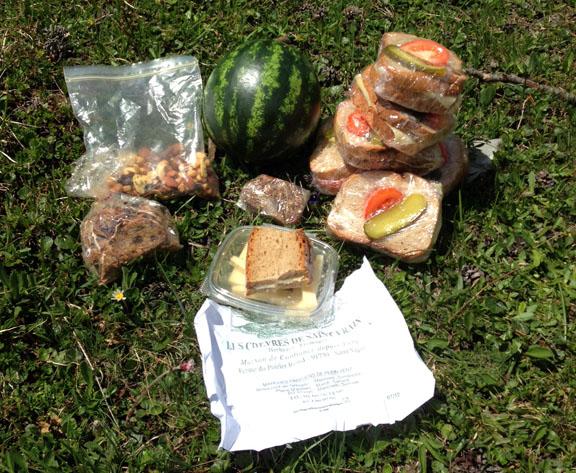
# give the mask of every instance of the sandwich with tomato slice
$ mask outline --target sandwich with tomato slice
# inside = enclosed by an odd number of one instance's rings
[[[371,171],[353,175],[344,181],[334,201],[327,220],[327,229],[330,234],[345,241],[368,247],[402,261],[414,263],[425,261],[429,256],[436,241],[441,224],[441,205],[443,192],[440,184],[409,173],[400,174],[387,171]]]
[[[460,104],[460,99],[466,77],[462,69],[462,63],[458,56],[442,45],[434,41],[399,32],[390,32],[384,34],[381,40],[378,57],[374,65],[375,81],[375,91],[377,95],[385,100],[393,102],[409,109],[421,112],[443,114],[454,112]]]
[[[336,141],[333,125],[333,118],[324,121],[320,127],[316,147],[310,157],[309,162],[312,184],[320,193],[328,195],[336,195],[346,179],[352,175],[367,171],[372,166],[391,166],[403,171],[410,171],[415,174],[424,175],[426,179],[440,183],[445,195],[458,186],[468,171],[468,159],[466,146],[461,139],[454,135],[450,135],[441,142],[420,153],[414,157],[404,156],[400,153],[395,153],[396,159],[391,165],[390,152],[385,152],[381,156],[374,148],[374,144],[369,145],[372,150],[372,154],[366,151],[366,145],[356,144],[356,150],[351,153],[344,149],[351,144],[339,146]],[[363,116],[360,114],[352,118],[350,127],[352,131],[363,132],[367,130],[361,121]],[[353,163],[359,166],[367,166],[366,170],[346,163]]]
[[[355,106],[349,98],[338,105],[334,121],[334,131],[337,146],[344,161],[347,165],[364,170],[389,170],[401,172],[409,172],[421,175],[429,173],[443,164],[443,160],[438,147],[430,146],[413,155],[409,155],[385,144],[382,138],[370,124],[369,113]]]
[[[405,154],[413,156],[425,149],[439,142],[452,131],[455,125],[454,115],[450,113],[423,113],[410,110],[402,106],[382,99],[375,92],[375,81],[377,76],[374,65],[369,65],[360,73],[355,76],[350,89],[351,100],[356,107],[361,110],[370,127],[374,132],[387,147],[393,148]]]

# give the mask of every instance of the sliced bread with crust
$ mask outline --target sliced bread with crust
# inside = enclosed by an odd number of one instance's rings
[[[284,230],[276,228],[263,226],[254,228],[249,237],[247,245],[246,264],[246,293],[251,294],[258,291],[277,289],[287,289],[300,287],[311,282],[311,256],[310,243],[303,229],[291,230]]]
[[[384,99],[416,111],[432,113],[452,113],[458,108],[460,101],[460,95],[467,77],[462,70],[462,63],[456,54],[440,45],[446,52],[448,56],[443,73],[434,73],[412,67],[392,57],[385,52],[388,46],[396,46],[400,48],[410,42],[421,40],[428,41],[416,36],[398,32],[390,32],[384,34],[381,40],[378,57],[374,65],[377,78],[375,84],[375,93]]]
[[[368,134],[358,136],[348,130],[347,125],[350,116],[354,113],[359,112],[364,116],[364,112],[355,107],[351,100],[345,100],[338,105],[334,123],[334,129],[337,145],[344,162],[350,166],[365,170],[390,170],[400,172],[409,172],[420,175],[426,174],[441,166],[443,161],[439,150],[432,146],[425,149],[413,156],[402,153],[395,149],[385,146],[377,135],[371,128]]]
[[[319,131],[316,146],[310,158],[309,163],[312,180],[312,184],[319,192],[329,195],[336,195],[341,184],[345,179],[356,172],[361,172],[360,170],[345,163],[336,143],[336,139],[334,135],[333,120],[332,117],[322,122]]]
[[[441,224],[441,210],[442,192],[440,184],[431,182],[412,174],[400,174],[384,171],[371,171],[349,177],[343,184],[333,202],[331,211],[327,219],[327,229],[329,233],[342,240],[365,246],[377,251],[406,262],[422,262],[428,258],[436,241]],[[426,207],[423,212],[415,221],[394,233],[379,239],[370,239],[364,232],[366,202],[368,198],[375,190],[383,188],[395,188],[405,196],[416,193],[423,195],[426,200]]]
[[[375,79],[374,67],[370,65],[354,77],[350,90],[351,99],[355,106],[363,112],[369,125],[385,146],[396,149],[401,152],[412,156],[429,147],[441,141],[455,127],[455,120],[453,115],[449,113],[440,114],[430,113],[420,113],[382,99],[374,93]]]

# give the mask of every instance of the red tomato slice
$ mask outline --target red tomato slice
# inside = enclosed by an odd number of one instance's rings
[[[439,143],[439,146],[441,154],[443,161],[443,166],[448,161],[449,157],[448,151],[444,143]]]
[[[391,208],[401,202],[404,196],[403,193],[395,188],[380,188],[377,189],[369,195],[366,201],[364,212],[364,218],[367,219],[371,218],[375,215]]]
[[[425,39],[420,39],[416,40],[410,41],[400,46],[401,49],[414,55],[434,66],[446,66],[449,60],[449,53],[447,48],[434,41]]]
[[[347,130],[357,136],[363,136],[367,135],[370,131],[370,127],[366,119],[361,112],[356,111],[352,113],[348,116],[347,123]]]

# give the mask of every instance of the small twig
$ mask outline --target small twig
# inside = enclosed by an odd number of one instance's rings
[[[209,247],[209,245],[205,245],[193,242],[194,241],[188,241],[188,244],[191,246],[198,248],[205,249]]]
[[[143,449],[151,443],[156,440],[160,438],[162,436],[167,434],[159,434],[152,437],[144,443],[135,451],[134,456],[134,457],[138,456]]]
[[[15,163],[17,162],[6,153],[4,151],[0,150],[0,153],[10,161],[13,163]]]
[[[512,74],[497,72],[490,73],[472,68],[466,68],[465,73],[469,75],[480,79],[485,82],[499,82],[517,84],[530,88],[546,92],[556,96],[572,104],[576,104],[576,95],[569,92],[562,88],[545,85],[530,79],[522,77]]]
[[[518,131],[519,130],[523,120],[525,109],[525,108],[527,101],[532,99],[532,97],[531,95],[527,95],[529,96],[524,100],[522,105],[520,118],[516,128]]]
[[[21,329],[29,327],[28,332],[43,325],[46,321],[44,319],[43,321],[35,323],[35,324],[28,325],[24,324],[19,325],[0,330],[0,334],[6,333],[14,330]],[[1,185],[3,184],[0,184],[0,190],[2,190]]]
[[[19,326],[14,326],[6,329],[2,329],[0,330],[0,334],[1,334],[15,330],[19,329],[20,328],[25,327],[25,325],[17,325]]]

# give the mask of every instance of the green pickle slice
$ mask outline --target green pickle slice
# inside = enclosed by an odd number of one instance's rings
[[[395,45],[388,45],[383,51],[387,56],[415,70],[440,75],[444,75],[446,72],[446,68],[442,66],[435,66],[402,49]]]
[[[426,198],[422,194],[414,193],[395,206],[371,218],[364,223],[364,232],[371,240],[379,239],[394,233],[409,225],[419,218],[422,213],[426,210],[427,206]]]

